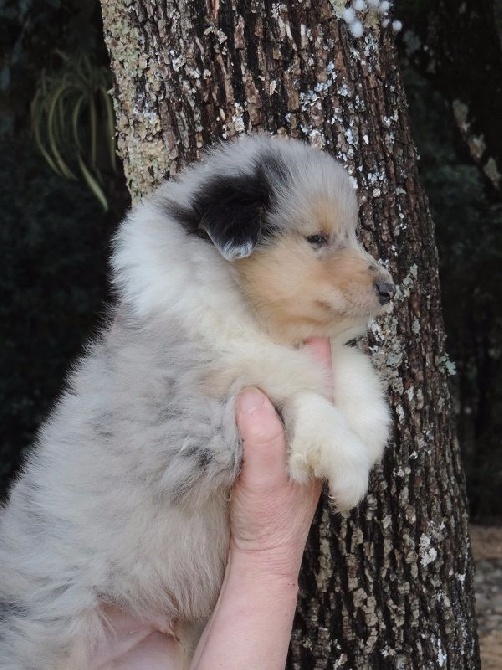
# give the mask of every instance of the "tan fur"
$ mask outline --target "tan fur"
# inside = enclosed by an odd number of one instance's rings
[[[362,317],[366,320],[369,315],[382,312],[373,285],[376,280],[389,281],[389,275],[355,242],[339,242],[337,236],[333,237],[333,226],[329,226],[331,238],[329,248],[314,251],[300,231],[292,233],[270,246],[257,250],[252,256],[234,263],[241,281],[241,287],[257,317],[267,331],[278,341],[294,345],[302,342],[314,332],[319,335],[337,338],[360,323]],[[316,233],[326,231],[326,217],[314,226]]]

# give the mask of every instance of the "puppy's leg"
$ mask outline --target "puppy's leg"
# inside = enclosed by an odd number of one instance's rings
[[[345,411],[349,412],[348,399],[344,409],[334,405],[322,394],[326,392],[325,373],[314,363],[307,351],[295,351],[279,347],[263,347],[258,353],[251,348],[245,357],[241,350],[235,364],[225,366],[225,370],[237,370],[240,374],[240,386],[253,385],[261,387],[284,416],[290,449],[290,472],[293,479],[302,482],[313,476],[327,480],[339,509],[349,509],[357,504],[367,491],[369,469],[381,452],[381,434],[371,443],[371,427],[373,418],[360,422],[366,429],[359,434],[353,429],[345,416]],[[379,384],[368,362],[363,369],[372,384],[372,389]],[[350,379],[344,369],[342,377],[350,386]],[[225,371],[218,371],[218,380],[224,379]],[[351,406],[350,416],[357,415],[355,407]],[[381,399],[381,389],[376,396]],[[364,379],[358,386],[364,386]],[[385,417],[385,405],[382,413]],[[371,390],[366,393],[371,397]],[[381,408],[380,399],[377,404]]]
[[[304,482],[311,476],[327,480],[331,494],[340,510],[346,510],[356,506],[367,490],[370,462],[368,450],[359,438],[350,428],[340,410],[332,405],[326,398],[314,393],[302,393],[293,397],[284,409],[284,416],[289,437],[290,453],[290,473],[292,478],[300,483]]]
[[[367,486],[370,458],[367,447],[351,429],[341,411],[322,394],[327,392],[325,373],[312,359],[308,352],[270,346],[261,348],[258,353],[251,348],[245,357],[241,351],[236,365],[227,365],[225,369],[238,370],[240,374],[240,386],[254,385],[264,390],[281,413],[285,421],[290,451],[290,472],[293,479],[302,483],[312,476],[327,480],[339,509],[349,509],[358,503],[367,490]]]
[[[332,346],[334,393],[334,406],[316,393],[297,394],[289,404],[285,413],[290,437],[291,460],[290,465],[292,477],[300,482],[311,474],[325,479],[329,482],[330,491],[339,509],[350,509],[366,494],[369,470],[381,457],[389,435],[390,417],[388,407],[385,401],[382,385],[368,357],[358,350],[347,346]]]
[[[341,412],[350,428],[359,438],[366,447],[369,454],[370,466],[376,463],[381,457],[388,439],[390,423],[390,414],[385,398],[382,383],[367,356],[357,349],[349,346],[332,346],[334,389],[334,403]]]

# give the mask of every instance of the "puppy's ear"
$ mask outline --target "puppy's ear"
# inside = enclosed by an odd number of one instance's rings
[[[192,205],[198,220],[199,229],[204,231],[224,258],[230,261],[249,256],[261,238],[266,232],[266,214],[271,198],[270,185],[263,170],[258,167],[253,174],[217,175],[202,185],[192,201]]]

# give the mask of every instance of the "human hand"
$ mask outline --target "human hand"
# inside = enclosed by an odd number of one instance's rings
[[[255,668],[262,670],[284,670],[297,598],[297,580],[304,548],[321,490],[321,483],[313,480],[303,486],[291,481],[288,474],[287,453],[283,426],[268,398],[256,389],[247,389],[240,395],[237,405],[237,421],[244,447],[242,471],[232,491],[230,510],[231,537],[225,577],[216,607],[196,650],[191,670],[212,670],[216,668],[236,670]],[[326,368],[328,388],[332,389],[330,344],[328,340],[315,339],[308,344],[313,356]]]
[[[241,474],[233,489],[230,508],[231,541],[230,551],[250,556],[258,569],[263,561],[266,569],[288,572],[297,575],[306,541],[321,490],[321,482],[313,480],[306,485],[300,485],[290,480],[288,475],[287,454],[283,426],[274,408],[267,397],[258,389],[245,389],[239,397],[237,404],[237,421],[244,448],[243,465]],[[332,387],[330,341],[316,337],[307,344],[314,357],[323,365],[327,372],[327,384]]]

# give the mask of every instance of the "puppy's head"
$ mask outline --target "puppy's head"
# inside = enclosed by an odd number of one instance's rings
[[[369,318],[382,312],[395,293],[390,275],[362,247],[356,239],[357,209],[356,195],[345,170],[328,155],[298,141],[250,137],[219,148],[211,153],[203,167],[189,172],[185,179],[191,195],[188,201],[174,213],[190,232],[215,247],[229,263],[259,323],[274,337],[283,342],[298,343],[312,336],[329,336],[347,340],[364,331]]]

